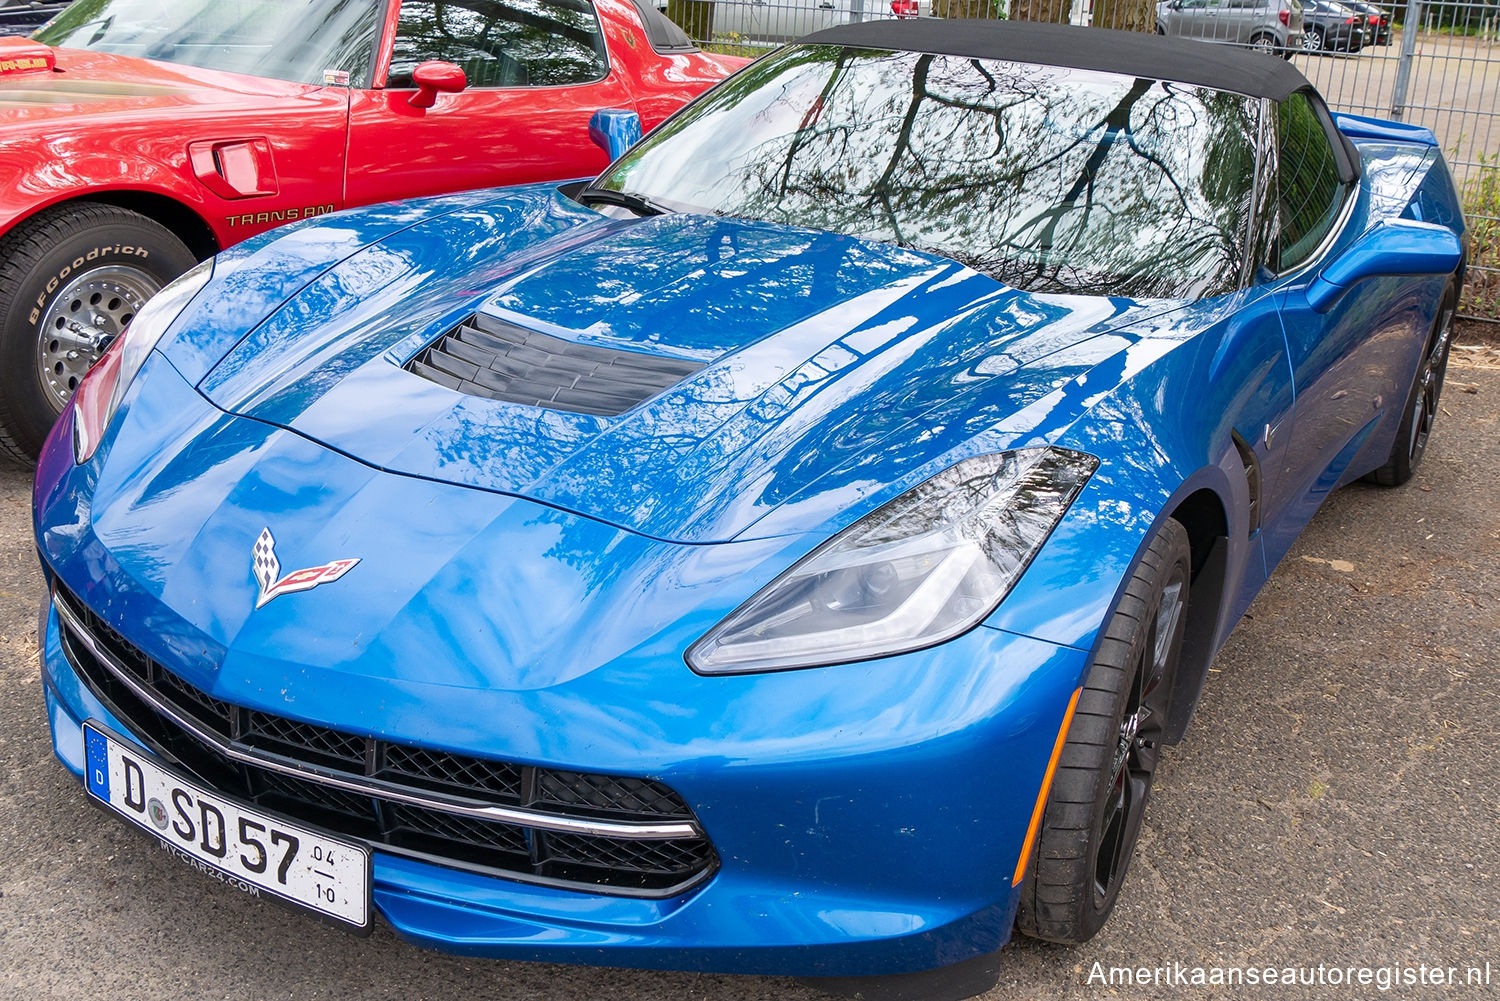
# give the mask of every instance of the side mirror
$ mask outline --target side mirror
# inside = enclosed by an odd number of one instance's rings
[[[1356,283],[1369,277],[1403,275],[1443,275],[1453,272],[1460,262],[1462,251],[1458,238],[1451,230],[1439,225],[1408,220],[1386,220],[1361,236],[1328,265],[1308,286],[1306,294],[1309,303],[1315,311],[1326,312]]]
[[[588,128],[590,140],[606,151],[611,161],[616,159],[641,138],[643,134],[639,116],[633,111],[609,108],[597,111],[590,120]]]
[[[432,60],[419,63],[413,70],[412,79],[419,90],[408,100],[411,107],[424,109],[433,107],[438,93],[455,93],[463,91],[468,84],[464,69],[452,63]]]

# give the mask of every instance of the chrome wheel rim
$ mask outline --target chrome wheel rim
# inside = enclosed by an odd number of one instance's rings
[[[1436,416],[1445,373],[1455,308],[1445,305],[1439,316],[1437,327],[1418,374],[1418,388],[1414,396],[1410,418],[1410,432],[1408,452],[1410,462],[1413,466],[1424,454]]]
[[[82,273],[55,295],[48,305],[38,329],[37,374],[46,399],[56,412],[61,413],[87,372],[150,297],[160,290],[161,283],[146,271],[122,266],[107,266]]]
[[[1322,39],[1320,34],[1312,31],[1304,32],[1302,37],[1301,46],[1305,51],[1314,52],[1322,49]]]

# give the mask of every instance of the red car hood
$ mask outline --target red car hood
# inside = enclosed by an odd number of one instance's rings
[[[164,109],[181,108],[184,112],[209,106],[225,109],[258,107],[320,88],[306,85],[98,52],[63,48],[54,49],[26,39],[0,39],[0,65],[7,60],[25,64],[50,53],[55,68],[0,72],[0,131],[18,124],[67,118],[73,124],[79,117],[133,113],[160,115]]]

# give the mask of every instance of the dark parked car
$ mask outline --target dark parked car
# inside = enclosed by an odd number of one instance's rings
[[[1366,15],[1367,33],[1367,43],[1385,46],[1390,45],[1392,32],[1391,23],[1391,12],[1377,4],[1366,0],[1345,0],[1346,5]]]
[[[1335,51],[1358,53],[1370,37],[1367,15],[1351,6],[1326,0],[1315,0],[1303,6],[1304,26],[1301,45],[1304,52]]]
[[[27,34],[51,20],[68,6],[68,2],[56,3],[47,3],[36,0],[0,0],[0,35],[10,35]]]

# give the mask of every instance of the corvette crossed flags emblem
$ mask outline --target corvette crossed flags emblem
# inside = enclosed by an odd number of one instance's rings
[[[336,560],[326,564],[298,570],[280,578],[280,564],[274,550],[275,541],[268,527],[261,532],[252,549],[252,571],[260,589],[255,608],[260,608],[279,595],[308,590],[321,584],[337,580],[360,562],[359,558]]]

